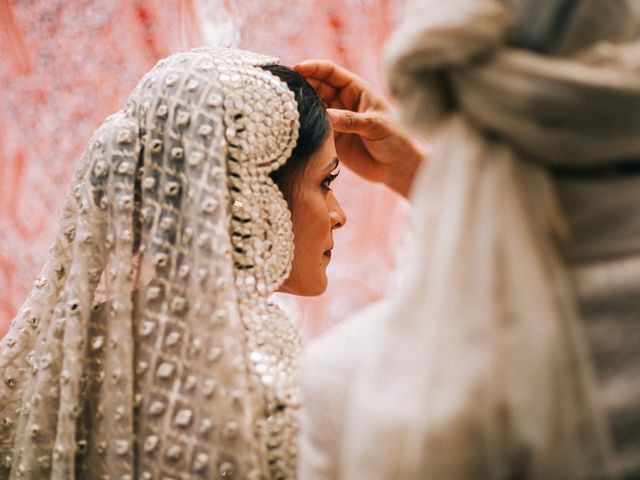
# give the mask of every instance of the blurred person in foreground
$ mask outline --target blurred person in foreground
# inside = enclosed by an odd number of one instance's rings
[[[296,67],[323,95],[335,128],[338,153],[357,173],[410,195],[414,208],[414,238],[401,269],[401,279],[391,296],[334,329],[309,347],[304,359],[300,477],[304,479],[583,479],[640,478],[640,228],[640,8],[637,1],[505,0],[409,1],[405,20],[388,45],[386,57],[387,80],[405,121],[431,142],[430,160],[424,164],[402,151],[404,134],[388,122],[388,107],[362,79],[326,61],[307,61]]]

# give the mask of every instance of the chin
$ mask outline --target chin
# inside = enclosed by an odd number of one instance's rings
[[[322,294],[326,291],[327,287],[326,283],[320,288],[316,287],[307,289],[300,293],[298,293],[299,296],[312,297],[318,296]]]
[[[282,293],[286,293],[298,296],[309,297],[314,297],[322,294],[327,290],[328,282],[326,275],[321,275],[323,276],[315,281],[307,281],[303,283],[299,282],[292,284],[287,280],[278,291]]]
[[[322,294],[326,291],[328,284],[327,279],[325,276],[323,279],[317,282],[310,282],[306,285],[301,285],[292,293],[297,296],[312,297],[318,296]]]

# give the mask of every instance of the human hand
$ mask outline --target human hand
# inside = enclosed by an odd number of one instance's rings
[[[408,196],[416,172],[427,151],[409,133],[392,118],[390,105],[368,82],[351,72],[329,61],[323,60],[310,60],[297,64],[294,68],[316,89],[328,108],[328,113],[334,129],[337,153],[343,163],[365,179],[382,183],[404,196]]]

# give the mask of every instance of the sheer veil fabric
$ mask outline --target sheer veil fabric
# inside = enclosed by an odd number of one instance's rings
[[[622,162],[640,163],[640,31],[637,10],[624,1],[582,1],[416,0],[409,2],[406,19],[386,49],[388,80],[406,121],[434,143],[434,154],[413,189],[415,237],[399,287],[381,313],[367,312],[372,321],[385,317],[356,375],[346,408],[340,477],[348,479],[473,479],[527,478],[536,479],[617,478],[606,417],[597,396],[592,365],[563,256],[564,223],[549,176],[549,169],[614,168]]]
[[[141,81],[128,100],[125,109],[108,118],[94,134],[77,166],[65,206],[58,234],[45,267],[0,345],[0,478],[102,479],[293,478],[295,469],[297,357],[300,345],[294,325],[266,299],[288,275],[293,253],[291,216],[282,194],[267,175],[289,159],[298,137],[298,110],[293,94],[284,83],[259,66],[277,63],[277,59],[226,48],[204,48],[162,59]]]

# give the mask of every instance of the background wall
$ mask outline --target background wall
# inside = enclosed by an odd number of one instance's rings
[[[54,235],[63,198],[74,165],[91,134],[107,116],[122,107],[129,92],[159,58],[197,46],[216,43],[235,46],[280,57],[288,66],[306,58],[330,58],[378,84],[380,49],[399,16],[403,0],[0,0],[0,336],[4,334],[43,263]],[[380,297],[387,290],[407,220],[405,203],[383,188],[366,184],[345,170],[334,188],[349,218],[347,227],[336,233],[336,245],[330,269],[330,287],[322,297],[302,300],[279,294],[277,299],[300,323],[305,337],[311,337]]]

